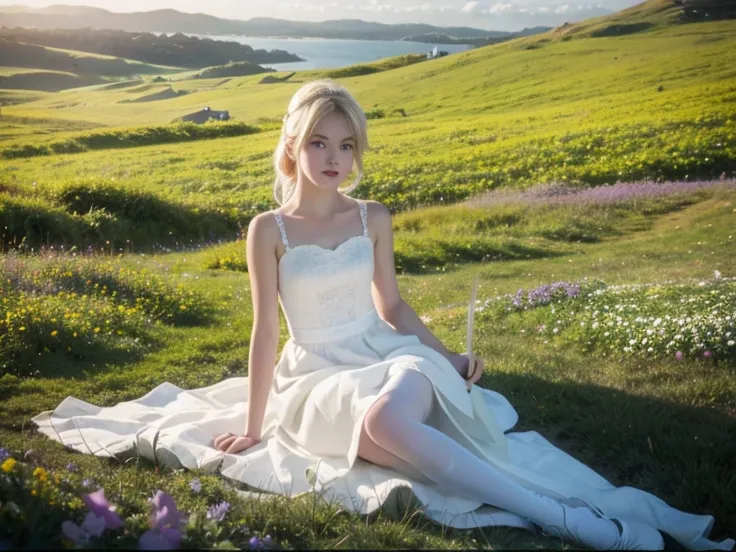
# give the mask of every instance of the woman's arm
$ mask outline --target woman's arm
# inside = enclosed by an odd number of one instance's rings
[[[380,316],[400,333],[417,336],[422,343],[434,349],[447,358],[461,375],[466,373],[468,366],[467,357],[453,352],[448,349],[434,336],[417,315],[413,308],[401,298],[396,279],[394,257],[394,247],[391,215],[387,208],[378,202],[368,201],[369,211],[369,226],[375,229],[376,236],[375,247],[375,265],[373,283],[373,295],[377,310]]]
[[[278,275],[274,231],[277,233],[276,224],[271,213],[262,213],[251,220],[248,229],[246,243],[246,255],[250,281],[253,310],[253,323],[249,351],[248,377],[249,381],[248,406],[248,419],[245,435],[257,440],[261,439],[261,431],[276,359],[279,336],[277,288]]]

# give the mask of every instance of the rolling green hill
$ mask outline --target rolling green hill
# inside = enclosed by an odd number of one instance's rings
[[[367,173],[357,194],[383,201],[394,211],[457,201],[502,186],[521,188],[544,182],[563,182],[578,186],[608,184],[621,180],[711,178],[733,173],[736,157],[736,21],[681,24],[673,21],[662,0],[653,0],[628,13],[578,26],[570,40],[554,39],[558,31],[362,76],[340,79],[375,118],[369,122],[373,148],[366,157]],[[187,213],[196,204],[224,211],[228,233],[244,226],[252,215],[270,205],[271,154],[278,137],[278,124],[291,95],[305,81],[330,74],[324,71],[294,72],[287,81],[261,85],[262,75],[227,79],[202,79],[74,89],[4,108],[3,113],[17,123],[12,139],[3,140],[0,153],[7,157],[129,146],[111,158],[105,151],[72,156],[10,159],[0,182],[20,199],[43,193],[61,214],[67,212],[56,194],[81,182],[147,190]],[[156,164],[141,164],[136,144],[156,144],[134,136],[172,136],[158,129],[185,114],[200,110],[205,104],[216,110],[228,110],[235,122],[260,125],[258,134],[220,140],[216,149],[196,143],[152,145],[145,155]],[[653,27],[625,36],[592,37],[591,32],[609,23],[642,22],[648,18]],[[95,131],[47,133],[43,128],[52,120],[71,128],[113,127],[95,139]],[[126,127],[141,126],[126,139]]]
[[[646,489],[677,509],[715,518],[711,539],[736,538],[736,480],[733,476],[736,418],[736,21],[685,23],[668,1],[651,0],[621,13],[457,55],[409,64],[396,58],[342,70],[278,73],[245,77],[193,79],[194,72],[170,74],[171,81],[132,78],[54,93],[0,89],[0,245],[0,464],[0,548],[63,548],[62,524],[85,519],[84,495],[101,488],[126,525],[89,542],[89,546],[132,549],[149,526],[151,492],[166,490],[188,518],[181,548],[253,548],[252,539],[269,535],[276,549],[569,549],[577,544],[514,528],[450,529],[432,524],[400,494],[396,506],[366,518],[320,502],[313,496],[266,499],[231,488],[219,474],[197,470],[171,470],[145,456],[101,458],[71,452],[29,428],[29,418],[71,396],[103,407],[139,397],[165,381],[188,390],[250,373],[248,336],[254,320],[243,237],[250,218],[272,207],[272,156],[288,99],[306,80],[332,75],[352,90],[370,116],[365,178],[353,196],[381,200],[392,212],[399,291],[435,336],[452,351],[464,351],[468,292],[479,281],[474,352],[487,363],[479,385],[505,395],[520,415],[514,431],[535,431],[615,484]],[[183,125],[169,122],[204,105],[231,111],[233,122]],[[222,521],[207,520],[208,509],[225,501],[232,506]],[[279,348],[288,339],[286,319],[281,315]]]

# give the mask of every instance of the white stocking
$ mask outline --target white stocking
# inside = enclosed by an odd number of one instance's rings
[[[426,377],[414,370],[406,370],[394,376],[388,385],[392,388],[372,406],[365,419],[365,430],[376,444],[417,469],[441,489],[518,514],[543,527],[550,525],[564,526],[563,509],[557,502],[526,489],[500,472],[445,434],[424,423],[436,403],[432,385]],[[606,540],[609,531],[611,545],[617,540],[618,529],[610,520],[600,519],[599,536]],[[574,523],[574,519],[568,519],[566,524]],[[401,470],[401,464],[395,468]]]

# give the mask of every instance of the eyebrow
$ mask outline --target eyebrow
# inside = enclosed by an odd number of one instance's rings
[[[329,138],[323,135],[319,134],[314,134],[313,133],[312,138],[322,138],[326,140],[329,140]],[[349,140],[354,141],[354,140],[353,136],[349,136],[347,137],[342,139],[342,141],[347,141]]]

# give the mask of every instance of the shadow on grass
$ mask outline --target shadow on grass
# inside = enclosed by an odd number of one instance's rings
[[[556,446],[593,469],[616,486],[631,486],[650,492],[677,509],[701,515],[713,515],[716,519],[712,535],[713,540],[736,536],[736,479],[733,468],[733,459],[736,455],[736,420],[717,410],[680,404],[652,397],[637,397],[620,390],[568,381],[554,382],[528,375],[504,373],[482,376],[481,385],[503,394],[519,413],[519,422],[510,432],[536,431]]]
[[[162,348],[166,344],[161,340],[156,339],[146,335],[144,344],[137,348],[124,348],[108,347],[103,343],[86,345],[84,350],[76,353],[71,353],[61,350],[38,353],[27,351],[11,358],[0,374],[8,374],[22,379],[38,377],[53,379],[66,379],[85,378],[89,376],[96,375],[124,365],[141,361],[146,355]],[[0,386],[0,399],[5,399],[4,386]]]
[[[565,255],[565,251],[553,250],[546,248],[533,246],[516,241],[503,243],[478,241],[470,243],[439,241],[420,243],[414,243],[409,239],[394,251],[395,263],[397,273],[404,274],[416,274],[433,273],[442,268],[451,270],[460,264],[466,264],[474,262],[522,260],[553,258]]]

